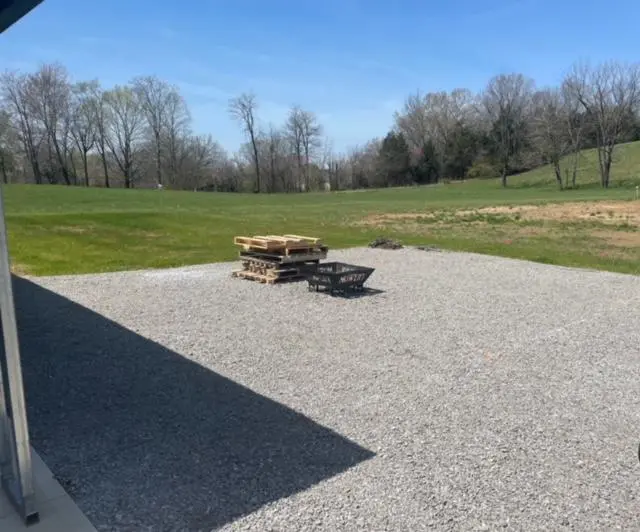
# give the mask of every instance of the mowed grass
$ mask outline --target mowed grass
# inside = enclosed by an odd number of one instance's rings
[[[612,186],[625,188],[640,184],[640,142],[633,142],[616,146],[613,157],[612,176]],[[579,158],[577,177],[577,183],[580,188],[596,188],[600,186],[600,181],[597,151],[594,149],[582,151]],[[511,178],[512,186],[527,187],[555,186],[555,176],[550,166],[544,166]],[[563,169],[571,166],[565,165]]]
[[[564,202],[619,202],[628,210],[635,195],[635,168],[640,175],[640,143],[620,146],[613,180],[624,185],[605,190],[598,188],[592,152],[583,157],[579,190],[557,191],[548,167],[511,178],[511,187],[502,190],[497,180],[470,181],[465,183],[397,189],[287,195],[217,194],[149,190],[89,189],[58,186],[8,186],[4,188],[10,246],[14,269],[18,273],[37,275],[72,274],[186,265],[236,259],[238,253],[232,241],[235,235],[296,233],[322,237],[331,248],[367,245],[376,236],[391,236],[409,244],[428,244],[450,249],[492,254],[562,265],[594,268],[640,274],[640,233],[633,219],[602,214],[579,217],[521,215],[518,211],[488,212],[485,207]]]

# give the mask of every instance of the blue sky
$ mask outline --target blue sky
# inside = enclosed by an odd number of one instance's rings
[[[640,57],[637,22],[640,18],[640,3],[636,0],[518,0],[449,0],[445,2],[410,0],[296,0],[114,0],[103,3],[81,0],[46,0],[0,38],[0,60],[4,68],[30,70],[43,62],[58,61],[66,65],[74,79],[99,78],[105,86],[125,82],[137,75],[154,74],[180,87],[191,108],[196,132],[212,134],[226,149],[235,150],[243,137],[227,114],[228,99],[244,91],[254,91],[259,98],[261,124],[281,123],[293,103],[316,112],[338,151],[385,133],[406,95],[418,89],[428,91],[465,87],[478,91],[495,73],[519,71],[532,77],[541,85],[556,83],[575,59],[637,61]]]

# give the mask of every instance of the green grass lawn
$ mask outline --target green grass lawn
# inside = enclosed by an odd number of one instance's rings
[[[232,242],[235,235],[296,233],[322,237],[331,248],[365,245],[375,237],[383,235],[393,236],[408,244],[433,244],[443,248],[493,254],[565,265],[589,267],[640,274],[640,244],[628,250],[618,242],[633,242],[638,229],[633,223],[611,223],[596,217],[584,220],[538,220],[512,215],[485,213],[482,207],[571,201],[632,200],[634,192],[636,167],[640,172],[640,143],[619,146],[613,182],[624,184],[605,191],[598,188],[593,153],[586,152],[581,165],[579,190],[557,191],[548,167],[512,177],[510,188],[502,189],[496,179],[416,188],[289,195],[249,195],[140,190],[70,188],[61,186],[5,186],[5,200],[13,265],[16,272],[35,275],[83,273],[184,265],[235,259],[238,253]],[[426,217],[398,221],[392,215],[403,213],[432,213]],[[616,244],[607,236],[613,232],[619,237]],[[452,214],[461,209],[467,213],[462,216]],[[378,215],[382,222],[371,222]]]

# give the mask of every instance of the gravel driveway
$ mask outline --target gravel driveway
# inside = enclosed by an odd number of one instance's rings
[[[230,263],[159,271],[18,280],[16,288],[33,444],[99,530],[327,530],[571,530],[637,528],[640,503],[640,466],[637,455],[640,432],[640,277],[576,270],[483,256],[407,249],[396,251],[356,249],[330,253],[332,258],[376,267],[367,285],[383,292],[348,300],[308,292],[304,284],[268,286],[230,278]]]

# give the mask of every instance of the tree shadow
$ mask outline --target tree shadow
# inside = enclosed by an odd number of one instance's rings
[[[308,488],[374,456],[372,452],[283,405],[258,394],[74,302],[17,276],[14,283],[30,427],[33,445],[91,521],[101,530],[213,530],[266,504]]]

